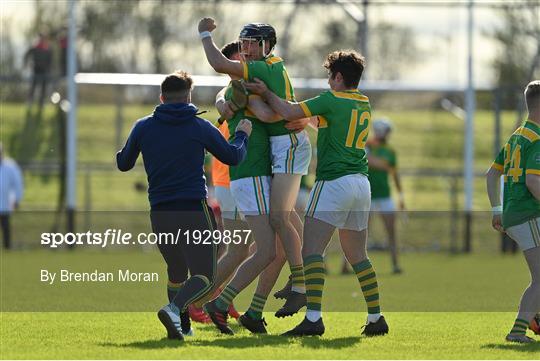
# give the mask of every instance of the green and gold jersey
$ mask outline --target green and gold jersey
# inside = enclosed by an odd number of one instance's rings
[[[281,98],[291,101],[294,101],[294,91],[291,85],[288,74],[284,65],[283,59],[272,55],[263,60],[243,62],[243,78],[247,81],[252,81],[255,77],[263,81],[271,91]],[[269,136],[278,136],[291,133],[292,132],[284,127],[285,120],[273,123],[265,123]],[[247,115],[254,116],[248,112]]]
[[[369,167],[369,179],[371,190],[371,195],[372,199],[390,198],[391,190],[389,182],[389,172],[385,170],[377,169]],[[395,168],[397,164],[397,158],[394,150],[386,144],[376,144],[368,147],[368,151],[371,155],[384,160],[393,168]]]
[[[531,194],[526,185],[526,174],[533,174],[540,175],[540,126],[530,121],[526,121],[512,134],[508,141],[501,150],[491,167],[504,173],[503,216],[503,227],[505,228],[521,224],[529,220],[540,216],[540,202]]]
[[[263,123],[259,120],[253,117],[246,116],[245,111],[241,110],[236,112],[232,119],[227,120],[230,136],[229,141],[233,140],[235,135],[235,130],[240,120],[246,118],[252,122],[252,132],[248,140],[247,153],[245,158],[238,166],[229,166],[229,173],[231,181],[246,177],[250,177],[271,175],[271,163],[269,138],[267,130]],[[232,89],[229,85],[225,93],[225,100],[231,99]]]
[[[368,167],[365,146],[368,135],[371,116],[371,110],[368,98],[355,90],[347,91],[326,91],[314,98],[299,103],[303,110],[306,117],[318,115],[317,158],[316,180],[332,180],[347,175],[360,173],[368,176]]]

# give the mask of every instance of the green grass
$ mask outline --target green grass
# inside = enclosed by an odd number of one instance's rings
[[[503,339],[506,329],[497,325],[508,325],[514,315],[507,313],[386,313],[391,329],[389,336],[374,338],[360,337],[360,327],[365,317],[360,314],[328,313],[324,315],[327,331],[322,338],[289,339],[276,335],[292,327],[300,320],[300,316],[276,322],[270,314],[264,315],[271,320],[270,327],[274,335],[253,336],[235,326],[236,335],[231,337],[219,335],[211,325],[196,325],[196,335],[182,343],[166,340],[154,313],[44,313],[2,314],[2,359],[219,359],[535,359],[540,351],[540,345],[519,345],[506,343]]]
[[[271,335],[255,337],[235,325],[236,336],[230,337],[219,335],[212,326],[195,324],[196,335],[182,343],[167,340],[154,312],[165,302],[165,268],[157,252],[139,252],[132,249],[127,251],[97,252],[93,251],[57,252],[34,251],[1,253],[2,306],[0,334],[2,359],[270,359],[536,359],[540,345],[517,345],[505,343],[504,338],[512,324],[519,298],[528,281],[526,266],[521,256],[476,255],[452,256],[437,254],[403,254],[404,275],[391,275],[387,254],[373,253],[370,257],[376,269],[380,286],[382,306],[391,328],[389,336],[378,338],[360,337],[360,328],[365,319],[365,304],[354,276],[339,276],[340,257],[333,253],[327,261],[329,274],[326,281],[323,310],[327,333],[321,338],[288,339],[276,336],[292,327],[301,320],[302,315],[277,320],[272,314],[281,303],[271,299],[265,315]],[[117,283],[99,285],[92,283],[67,284],[63,287],[39,285],[39,269],[60,269],[80,270],[111,270],[121,268],[159,272],[162,277],[157,283],[128,285]],[[235,300],[238,310],[245,310],[253,291],[253,284]],[[284,271],[277,285],[281,287],[287,275]],[[50,310],[67,310],[75,312],[46,312]],[[124,309],[138,312],[118,312]]]

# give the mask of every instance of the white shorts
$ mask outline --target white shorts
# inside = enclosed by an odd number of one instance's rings
[[[306,215],[318,219],[335,226],[340,229],[344,229],[360,231],[367,228],[370,208],[370,186],[367,176],[360,174],[355,174],[351,175],[347,175],[331,181],[317,181],[314,186],[311,192],[306,209]]]
[[[389,198],[381,198],[371,199],[371,206],[370,210],[373,212],[386,213],[391,213],[395,212],[395,206],[394,202],[392,198],[388,197]]]
[[[521,250],[523,251],[540,246],[540,217],[539,217],[518,225],[507,228],[506,232],[513,240],[517,242]]]
[[[240,215],[233,198],[231,193],[230,188],[222,186],[214,186],[214,194],[220,207],[221,215],[223,219],[236,220],[240,219]]]
[[[259,176],[257,177],[248,177],[235,180],[230,182],[230,190],[236,205],[240,212],[245,216],[252,216],[256,215],[269,214],[270,200],[270,186],[271,180],[270,176]]]
[[[311,146],[307,132],[305,130],[299,133],[292,133],[280,136],[274,136],[270,137],[272,165],[272,170],[273,174],[279,173],[307,175],[311,157]]]

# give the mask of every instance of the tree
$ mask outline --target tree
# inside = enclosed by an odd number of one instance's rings
[[[528,1],[528,7],[514,7],[510,5],[500,10],[503,20],[502,24],[492,32],[488,34],[498,43],[499,53],[493,61],[493,65],[496,76],[496,82],[499,87],[506,89],[502,98],[502,106],[507,109],[515,109],[517,104],[522,104],[522,96],[520,90],[534,77],[535,71],[538,75],[538,65],[540,53],[540,4],[536,1]]]
[[[380,22],[370,29],[369,48],[369,58],[377,61],[367,61],[369,74],[371,79],[384,80],[398,80],[401,76],[403,70],[410,67],[414,64],[418,64],[422,58],[422,54],[417,44],[412,30],[408,27],[385,22]]]

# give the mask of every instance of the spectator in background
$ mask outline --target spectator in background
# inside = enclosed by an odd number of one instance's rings
[[[52,60],[52,50],[49,41],[48,35],[44,33],[40,33],[37,43],[28,49],[24,57],[24,62],[25,68],[31,61],[32,65],[32,74],[31,85],[28,97],[28,108],[30,109],[33,103],[35,92],[37,87],[40,87],[39,104],[39,109],[42,110],[44,104],[48,83],[50,79]]]
[[[15,161],[4,156],[2,144],[0,142],[0,220],[3,236],[3,244],[5,249],[11,249],[11,243],[10,215],[14,209],[17,209],[23,194],[23,186],[22,175],[19,167]]]

